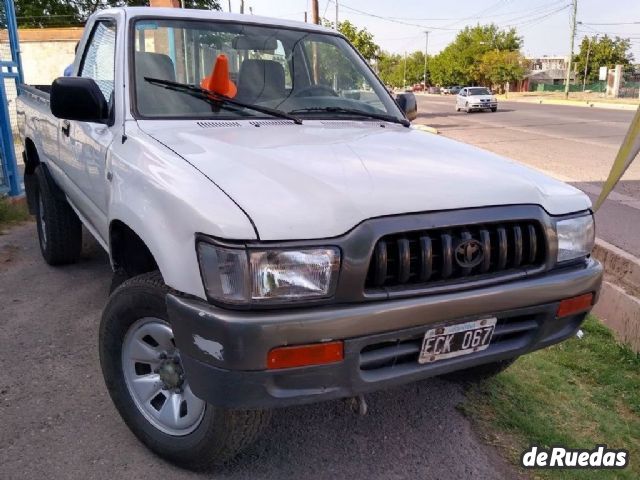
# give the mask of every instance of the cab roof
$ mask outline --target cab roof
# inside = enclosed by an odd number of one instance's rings
[[[127,19],[138,17],[158,17],[206,20],[220,20],[241,23],[248,23],[269,26],[276,26],[310,30],[325,33],[340,34],[334,30],[316,24],[255,15],[229,13],[212,10],[173,8],[145,7],[116,7],[97,11],[94,15],[98,17],[111,14],[115,12],[124,12]]]

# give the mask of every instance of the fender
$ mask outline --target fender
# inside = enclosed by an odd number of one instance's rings
[[[128,140],[123,144],[115,141],[112,145],[108,213],[109,225],[115,220],[123,222],[143,241],[153,256],[167,285],[178,291],[205,298],[196,251],[196,233],[234,240],[256,240],[256,233],[246,214],[212,182],[187,162],[169,149],[133,126],[128,126]],[[111,244],[108,250],[111,256]]]

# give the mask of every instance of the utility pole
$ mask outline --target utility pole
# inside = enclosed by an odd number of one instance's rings
[[[573,57],[574,47],[575,34],[576,30],[577,10],[577,0],[572,0],[572,4],[573,8],[572,13],[570,45],[570,51],[568,60],[567,65],[567,69],[565,85],[565,91],[564,96],[566,100],[569,95],[569,87],[571,72],[571,66]]]
[[[428,44],[428,39],[429,31],[425,31],[426,38],[425,49],[424,70],[423,80],[424,82],[424,89],[426,92],[427,84],[427,64]]]
[[[228,0],[228,10],[230,14],[232,10],[231,7],[231,0]]]
[[[339,19],[339,4],[338,0],[335,0],[335,27],[336,31],[338,31]]]
[[[407,91],[406,90],[406,76],[407,58],[407,54],[405,50],[404,55],[404,62],[403,81],[403,90]]]
[[[305,11],[304,14],[304,22],[306,23],[308,22],[307,15],[307,11]]]
[[[240,0],[240,13],[243,14],[244,14],[244,0]]]
[[[316,24],[320,24],[318,0],[312,0],[311,5],[311,11],[312,9],[311,15],[312,19],[312,23]]]

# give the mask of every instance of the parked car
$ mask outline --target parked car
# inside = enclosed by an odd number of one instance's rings
[[[464,110],[468,113],[481,110],[490,110],[496,113],[498,106],[497,98],[486,87],[463,87],[458,93],[456,99],[456,111]]]
[[[431,94],[440,94],[441,92],[441,88],[437,86],[430,86],[428,89],[428,93]]]
[[[411,128],[404,112],[347,40],[334,30],[310,24],[189,9],[154,9],[134,7],[99,10],[88,19],[70,77],[57,78],[50,87],[23,86],[16,105],[23,144],[28,207],[35,216],[41,254],[49,265],[65,265],[79,260],[83,224],[108,253],[115,277],[99,328],[100,361],[108,392],[127,426],[154,452],[180,465],[198,469],[228,460],[255,439],[268,422],[271,408],[352,397],[376,390],[439,375],[463,372],[471,379],[498,373],[519,356],[573,337],[597,298],[603,273],[600,264],[590,256],[595,236],[590,199],[576,188],[476,148]],[[311,46],[320,44],[317,52],[323,75],[313,76]],[[86,398],[86,409],[95,408],[94,399]],[[397,101],[410,114],[412,105]],[[180,55],[171,47],[180,42]]]
[[[449,93],[453,95],[457,95],[460,91],[463,88],[460,86],[453,86],[449,88]]]
[[[448,86],[444,87],[441,87],[440,93],[445,94],[443,95],[448,95],[452,93],[452,88],[454,87]]]

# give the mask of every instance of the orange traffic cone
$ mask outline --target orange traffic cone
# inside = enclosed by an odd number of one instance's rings
[[[230,80],[229,75],[228,57],[221,53],[217,58],[213,69],[211,75],[203,78],[201,82],[201,87],[205,89],[221,95],[233,98],[237,93],[237,88],[233,81]]]

